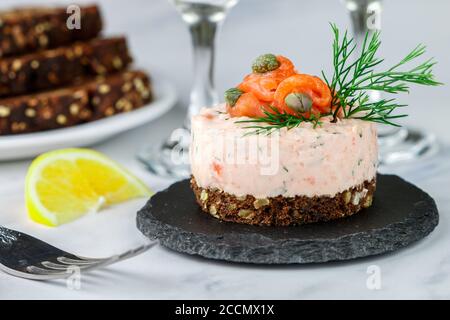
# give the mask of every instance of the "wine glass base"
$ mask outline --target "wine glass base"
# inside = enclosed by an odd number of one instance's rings
[[[409,128],[401,128],[393,137],[389,137],[390,140],[380,139],[379,164],[381,171],[384,171],[391,166],[413,164],[430,158],[436,155],[439,151],[439,144],[434,134],[432,134],[418,130]]]
[[[148,170],[153,174],[160,177],[174,179],[178,180],[190,177],[189,151],[190,137],[189,129],[183,128],[179,128],[174,130],[171,135],[162,145],[156,146],[145,147],[138,152],[137,157],[139,161],[145,165]]]

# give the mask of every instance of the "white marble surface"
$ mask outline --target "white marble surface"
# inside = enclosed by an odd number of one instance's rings
[[[0,273],[0,299],[23,298],[81,299],[132,298],[142,299],[215,298],[243,299],[247,298],[288,299],[332,298],[390,299],[409,298],[450,298],[450,199],[449,195],[450,179],[449,152],[444,152],[436,162],[402,171],[402,175],[427,191],[435,198],[440,211],[440,224],[432,234],[421,242],[393,254],[354,261],[321,265],[280,267],[248,266],[216,262],[180,255],[159,247],[133,259],[83,276],[80,290],[69,289],[64,281],[36,282],[18,279]],[[241,0],[240,4],[232,11],[220,37],[217,65],[217,82],[220,92],[237,82],[254,56],[262,52],[278,52],[291,56],[304,72],[317,73],[330,58],[328,21],[334,21],[342,26],[348,22],[343,8],[338,0],[318,1],[281,0],[277,1]],[[187,30],[175,12],[165,0],[102,0],[109,33],[127,33],[134,53],[139,62],[163,73],[175,83],[181,96],[179,107],[157,121],[94,147],[128,167],[154,189],[159,190],[168,186],[171,182],[152,177],[135,160],[135,152],[145,143],[156,144],[174,127],[181,123],[183,116],[182,106],[186,104],[189,88],[191,57]],[[30,222],[26,217],[23,200],[23,181],[30,161],[0,163],[0,224],[28,232],[63,248],[83,255],[104,256],[123,251],[143,241],[134,224],[135,212],[146,200],[138,200],[121,205],[56,229],[49,229]],[[446,0],[424,1],[397,0],[386,2],[383,23],[383,54],[393,60],[420,41],[426,43],[431,53],[440,62],[435,72],[441,81],[450,83],[449,69],[450,29],[446,27],[450,3]],[[419,88],[401,99],[411,104],[405,123],[435,132],[444,146],[450,143],[450,130],[447,123],[450,116],[448,86],[437,88]],[[373,291],[367,288],[367,267],[377,265],[381,272],[381,288]],[[42,3],[46,1],[1,0],[1,7],[26,3]]]

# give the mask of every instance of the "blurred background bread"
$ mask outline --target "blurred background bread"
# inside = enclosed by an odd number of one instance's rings
[[[136,109],[151,101],[152,97],[150,79],[144,71],[127,71],[133,60],[129,51],[126,38],[122,36],[108,37],[101,37],[103,23],[99,7],[93,5],[80,8],[81,29],[68,29],[66,22],[70,15],[66,11],[66,7],[39,7],[15,9],[0,12],[0,135],[26,133],[60,128],[80,124]]]
[[[71,43],[75,41],[81,41],[90,39],[95,37],[101,32],[103,24],[99,9],[96,5],[80,7],[81,18],[83,25],[81,29],[77,29],[69,30],[66,23],[68,16],[66,7],[27,7],[14,9],[0,12],[0,57],[18,55],[48,48],[53,48]]]

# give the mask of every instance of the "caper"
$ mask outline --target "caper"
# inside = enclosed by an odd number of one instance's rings
[[[226,103],[232,107],[234,106],[239,98],[243,93],[244,92],[237,88],[231,88],[227,90],[226,90],[224,94],[224,96]]]
[[[252,64],[252,68],[253,72],[258,73],[263,73],[274,70],[278,68],[279,68],[280,64],[275,55],[273,54],[263,54],[256,58]]]
[[[311,111],[312,104],[312,100],[307,94],[299,93],[289,93],[285,98],[285,102],[287,106],[295,111],[302,113]]]

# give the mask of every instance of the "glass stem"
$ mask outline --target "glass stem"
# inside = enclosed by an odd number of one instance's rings
[[[362,44],[364,40],[367,31],[372,32],[381,29],[381,0],[346,0],[347,9],[349,10],[355,40],[358,44]]]
[[[369,37],[375,31],[380,30],[381,26],[381,0],[346,0],[347,9],[349,10],[353,33],[353,37],[360,49],[355,54],[360,54],[360,50],[365,38],[366,32],[369,32]],[[378,125],[378,133],[380,138],[388,136],[393,136],[399,132],[399,128],[391,126],[382,125]],[[378,90],[369,92],[369,96],[372,101],[377,101],[381,99],[381,94]],[[380,140],[380,144],[384,142]]]
[[[189,25],[193,46],[194,70],[194,76],[187,116],[184,124],[187,129],[190,129],[190,118],[199,112],[202,107],[208,107],[218,103],[218,98],[214,86],[214,66],[215,44],[216,33],[219,26],[219,22],[211,21],[205,17]]]
[[[347,9],[350,11],[350,16],[353,33],[353,37],[358,47],[355,53],[357,55],[361,54],[361,49],[367,32],[369,32],[369,38],[374,31],[380,30],[381,26],[381,1],[377,0],[346,0]],[[381,96],[379,91],[371,91],[370,96],[371,100],[375,101],[380,99]]]

